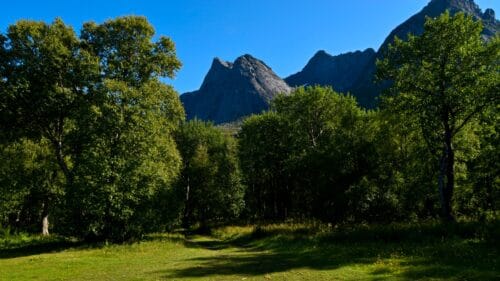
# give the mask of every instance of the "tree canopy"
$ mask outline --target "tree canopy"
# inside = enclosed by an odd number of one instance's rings
[[[177,194],[183,202],[183,209],[182,222],[185,227],[190,227],[199,222],[201,228],[207,229],[209,223],[215,223],[237,218],[244,206],[243,197],[244,193],[239,166],[237,159],[236,143],[232,137],[226,135],[209,123],[197,120],[192,120],[182,125],[175,134],[179,150],[183,160],[183,166],[178,180],[176,184]]]
[[[378,77],[391,87],[382,98],[382,107],[372,110],[361,108],[353,96],[318,86],[299,87],[274,99],[267,111],[247,117],[242,122],[221,127],[199,120],[186,121],[183,107],[174,88],[164,83],[163,78],[173,78],[181,65],[176,55],[174,43],[168,37],[156,36],[153,28],[144,17],[128,16],[97,23],[85,23],[78,34],[58,18],[51,23],[24,20],[11,25],[5,34],[0,35],[0,225],[21,231],[53,233],[89,239],[121,241],[140,238],[145,233],[179,228],[208,230],[213,225],[233,222],[260,223],[264,221],[319,220],[334,226],[357,223],[412,221],[442,218],[450,222],[454,217],[480,219],[497,218],[500,204],[499,114],[500,70],[500,36],[485,42],[481,36],[482,24],[467,15],[445,13],[438,18],[427,19],[422,36],[409,35],[407,40],[396,39],[378,63]]]
[[[149,203],[160,190],[169,187],[180,167],[180,158],[173,139],[172,132],[184,118],[184,111],[174,90],[160,81],[160,77],[172,77],[180,67],[172,41],[165,36],[153,41],[154,31],[145,18],[132,16],[114,19],[101,24],[91,23],[85,24],[79,37],[58,18],[52,24],[30,21],[21,21],[11,26],[2,40],[0,63],[2,71],[0,102],[2,110],[2,130],[13,142],[22,137],[49,144],[60,170],[65,176],[65,204],[72,207],[61,220],[72,226],[66,229],[77,236],[100,236],[123,240],[141,233],[148,224],[146,218],[153,216],[154,207]]]
[[[424,28],[424,33],[420,36],[410,36],[406,42],[398,39],[390,46],[386,58],[378,62],[380,78],[393,81],[391,92],[386,101],[392,109],[406,112],[418,120],[420,129],[431,151],[440,157],[439,191],[441,196],[443,217],[449,220],[453,218],[451,204],[455,183],[455,162],[456,138],[478,115],[488,107],[498,105],[500,88],[500,41],[498,36],[486,44],[481,37],[482,23],[462,13],[451,16],[448,12],[435,19],[427,19]]]

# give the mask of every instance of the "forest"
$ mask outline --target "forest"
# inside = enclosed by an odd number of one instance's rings
[[[4,232],[54,234],[91,241],[123,242],[139,239],[150,233],[164,233],[181,228],[209,232],[214,226],[314,221],[333,227],[348,225],[467,221],[482,222],[498,220],[500,203],[500,142],[498,137],[500,100],[500,36],[486,42],[481,38],[482,24],[466,14],[445,15],[427,20],[422,36],[409,36],[408,40],[396,39],[377,63],[377,80],[388,89],[379,99],[377,109],[363,109],[349,93],[337,93],[332,88],[316,86],[298,87],[289,95],[281,95],[272,102],[270,110],[244,118],[234,131],[196,119],[187,121],[177,92],[164,79],[174,77],[181,66],[172,39],[155,35],[153,27],[144,17],[130,16],[112,19],[100,24],[88,21],[78,33],[59,18],[50,23],[22,20],[10,26],[0,37],[0,226]]]

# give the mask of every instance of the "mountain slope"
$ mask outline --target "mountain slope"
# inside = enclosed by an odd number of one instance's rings
[[[286,78],[285,81],[291,86],[316,85],[327,85],[331,86],[337,91],[342,92],[346,92],[350,90],[357,78],[364,69],[367,63],[370,62],[375,55],[375,51],[372,49],[368,49],[363,52],[359,51],[333,56],[323,51],[318,51],[309,61],[303,69],[303,70]]]
[[[244,116],[260,112],[268,108],[270,102],[277,94],[282,93],[288,94],[292,89],[279,77],[263,62],[247,54],[238,58],[232,63],[223,61],[217,58],[214,59],[211,67],[198,91],[191,92],[181,95],[181,100],[184,105],[188,119],[198,118],[199,119],[212,121],[217,124],[234,121],[239,119]]]
[[[385,50],[390,43],[393,42],[395,35],[403,39],[407,38],[407,34],[410,33],[415,35],[419,35],[423,33],[423,28],[426,17],[434,18],[439,16],[447,10],[453,15],[459,12],[463,12],[476,18],[477,19],[482,20],[484,25],[483,36],[487,39],[491,37],[500,30],[500,22],[495,19],[495,13],[492,9],[488,9],[483,13],[477,4],[472,0],[432,0],[418,13],[414,15],[394,29],[385,40],[377,53],[380,55],[381,51]]]
[[[500,23],[495,17],[495,13],[492,9],[488,9],[483,13],[479,7],[473,0],[432,0],[419,12],[395,28],[387,37],[379,49],[376,53],[371,49],[368,49],[363,52],[359,51],[336,56],[332,56],[323,51],[316,53],[301,71],[284,79],[290,86],[311,85],[315,84],[331,86],[336,90],[342,92],[349,92],[356,97],[360,105],[370,108],[375,107],[377,103],[377,99],[385,85],[378,85],[373,82],[376,68],[375,63],[377,59],[382,57],[389,44],[393,42],[395,36],[405,39],[409,33],[416,35],[422,34],[426,17],[436,17],[449,10],[451,14],[455,14],[459,12],[463,12],[483,21],[484,27],[483,36],[486,41],[500,31]]]
[[[340,92],[349,92],[356,97],[360,105],[371,109],[377,105],[377,99],[385,87],[374,83],[376,59],[382,57],[388,45],[393,41],[395,36],[405,39],[408,33],[419,35],[423,32],[423,28],[426,17],[436,17],[448,10],[453,14],[464,12],[484,22],[483,36],[486,41],[500,31],[500,22],[496,20],[494,10],[488,9],[483,12],[473,0],[431,0],[422,10],[395,28],[385,40],[377,52],[371,49],[333,56],[328,54],[324,51],[318,51],[301,71],[286,78],[286,82],[280,78],[263,62],[248,55],[241,56],[232,63],[214,59],[212,66],[199,90],[181,95],[181,100],[184,104],[188,119],[197,118],[204,120],[210,120],[217,124],[231,122],[253,113],[258,113],[268,108],[270,101],[279,93],[288,93],[292,90],[287,84],[291,86],[313,85],[317,84],[329,86]]]
[[[414,15],[394,29],[384,41],[377,53],[372,59],[372,61],[368,63],[351,90],[353,94],[361,100],[360,103],[372,107],[376,105],[378,97],[384,89],[384,85],[378,85],[374,83],[375,73],[376,68],[375,63],[377,58],[381,58],[389,45],[393,41],[396,36],[405,40],[408,34],[420,35],[423,33],[423,29],[426,17],[434,18],[448,10],[452,15],[461,12],[471,15],[477,19],[483,21],[484,29],[482,33],[486,41],[500,31],[500,23],[495,17],[495,12],[491,9],[486,9],[483,14],[478,5],[472,0],[432,0],[418,13]]]

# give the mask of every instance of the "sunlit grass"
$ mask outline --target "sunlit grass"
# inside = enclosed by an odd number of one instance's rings
[[[119,245],[106,243],[86,244],[58,237],[47,238],[27,236],[12,236],[7,239],[0,239],[0,280],[500,280],[500,259],[495,227],[474,223],[443,226],[436,223],[417,225],[361,226],[332,229],[326,225],[306,223],[290,223],[255,226],[227,226],[214,229],[211,236],[197,235],[185,236],[179,233],[150,235],[140,242]]]

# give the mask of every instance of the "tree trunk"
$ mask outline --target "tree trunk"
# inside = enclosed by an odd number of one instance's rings
[[[42,235],[44,236],[48,236],[49,234],[49,220],[48,207],[46,203],[42,203]]]
[[[278,201],[278,197],[277,190],[276,186],[274,186],[273,191],[273,219],[275,220],[279,219]]]
[[[187,179],[187,183],[185,197],[184,213],[183,216],[182,225],[184,228],[188,228],[190,223],[189,224],[190,210],[190,179],[189,176]]]
[[[446,137],[446,179],[447,179],[446,183],[446,187],[444,190],[444,203],[445,201],[444,209],[445,213],[444,213],[446,221],[454,221],[454,218],[452,214],[452,200],[454,189],[454,166],[455,158],[454,151],[452,145],[452,137],[451,132],[447,132]]]
[[[64,159],[64,157],[62,149],[62,144],[59,140],[59,142],[56,142],[56,155],[58,163],[66,178],[69,184],[70,180],[70,172],[68,167]]]
[[[451,130],[447,127],[445,127],[445,131],[444,138],[445,144],[442,158],[441,162],[439,184],[441,204],[442,206],[442,216],[443,220],[448,221],[454,221],[454,218],[452,214],[452,200],[454,189],[454,163],[455,159],[454,151],[452,145],[452,135]],[[446,177],[446,182],[443,181]]]
[[[438,185],[440,200],[442,209],[441,213],[442,217],[444,217],[445,211],[445,207],[444,209],[445,203],[445,199],[444,192],[445,186],[446,166],[446,148],[444,148],[442,154],[440,161],[439,170]]]
[[[61,169],[66,179],[67,182],[71,187],[72,183],[72,176],[69,168],[64,158],[63,147],[62,142],[53,138],[49,140],[51,140],[53,147],[55,151],[55,155],[57,160],[58,165]]]

